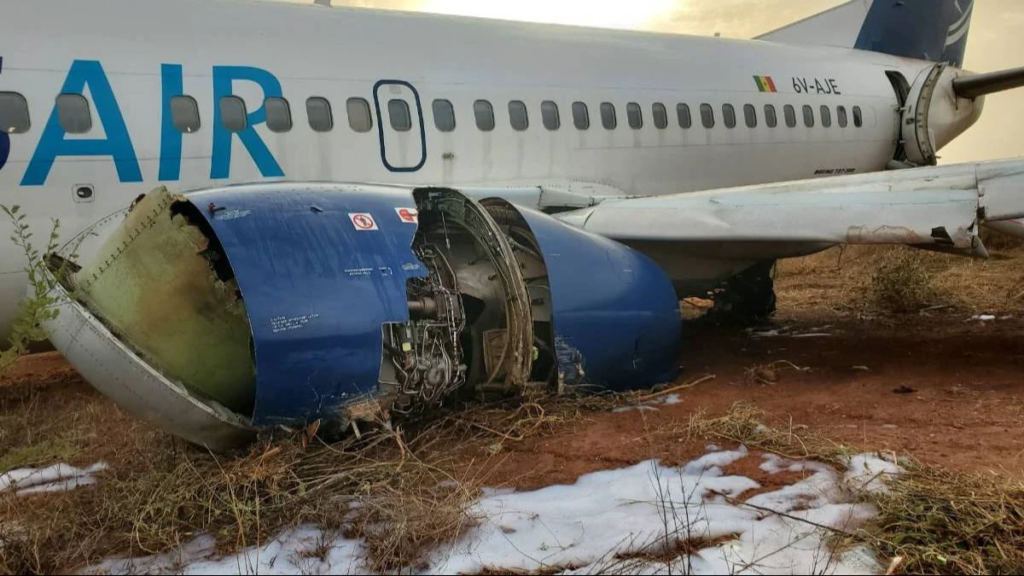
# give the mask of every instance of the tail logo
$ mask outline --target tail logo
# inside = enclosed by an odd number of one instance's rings
[[[760,92],[777,93],[778,90],[771,76],[754,76],[755,82]]]
[[[955,6],[961,14],[961,18],[948,28],[948,30],[945,47],[949,47],[955,45],[967,35],[970,27],[971,18],[973,11],[973,2],[972,0],[965,11],[958,0],[956,0]]]

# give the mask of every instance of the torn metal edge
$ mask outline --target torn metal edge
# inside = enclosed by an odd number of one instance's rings
[[[254,439],[257,431],[246,420],[224,408],[200,401],[189,394],[184,387],[164,377],[125,345],[97,318],[82,305],[74,300],[47,270],[47,281],[51,282],[54,306],[59,312],[56,318],[44,321],[42,327],[53,344],[90,384],[125,408],[135,416],[154,423],[164,430],[215,451],[225,451],[246,445]]]

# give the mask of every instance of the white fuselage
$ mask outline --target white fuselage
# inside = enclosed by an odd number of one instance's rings
[[[411,14],[231,0],[5,0],[0,10],[0,92],[19,92],[28,103],[32,126],[27,132],[10,134],[10,155],[0,170],[0,204],[20,205],[39,234],[53,217],[68,237],[161,184],[181,191],[228,183],[274,179],[486,186],[595,184],[612,194],[655,195],[884,169],[896,151],[900,111],[887,71],[899,71],[912,82],[930,63],[850,50]],[[0,325],[6,326],[24,289],[24,256],[7,242],[0,247]],[[64,91],[82,93],[90,103],[92,130],[83,134],[65,134],[54,99]],[[219,120],[220,98],[232,94],[242,98],[251,117],[245,133],[232,133]],[[198,104],[200,127],[188,134],[175,129],[168,98],[188,94]],[[280,96],[290,105],[291,129],[275,132],[262,120],[266,96]],[[310,97],[328,101],[334,122],[330,131],[313,130],[306,108]],[[479,100],[493,107],[494,130],[480,130],[475,112]],[[525,130],[513,129],[509,102],[524,103],[529,125]],[[358,127],[364,101],[373,126],[362,132],[350,126],[349,100],[355,98],[351,117]],[[450,102],[456,128],[442,132],[445,120],[434,101]],[[603,103],[613,104],[618,126],[606,130],[601,119]],[[573,104],[587,105],[589,129],[575,127]],[[544,126],[545,101],[557,106],[560,127]],[[681,103],[689,107],[691,126],[682,128],[676,110]],[[704,128],[701,107],[706,103],[714,113],[714,127]],[[638,104],[643,126],[631,127],[629,106]],[[735,108],[735,127],[727,127],[724,105]],[[659,126],[655,106],[664,104],[668,124]],[[746,105],[755,107],[756,127],[747,126]],[[766,105],[775,109],[778,126],[768,127]],[[785,106],[794,106],[796,126],[788,127]],[[403,104],[409,108],[409,130],[401,130]],[[806,127],[803,106],[813,110],[813,127]],[[832,125],[824,127],[821,107],[828,107]],[[847,127],[839,127],[840,106],[846,111]],[[855,106],[864,120],[855,127]]]

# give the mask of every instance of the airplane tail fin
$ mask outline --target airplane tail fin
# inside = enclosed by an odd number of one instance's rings
[[[959,68],[963,63],[975,0],[851,0],[832,9],[760,36],[761,40],[794,44],[837,46],[939,62],[947,62]]]

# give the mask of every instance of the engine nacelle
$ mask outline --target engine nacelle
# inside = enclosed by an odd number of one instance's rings
[[[900,136],[904,144],[908,162],[918,166],[935,165],[937,161],[937,152],[976,123],[980,117],[984,106],[984,98],[969,99],[958,96],[954,89],[954,81],[965,75],[963,71],[951,68],[945,64],[935,64],[921,71],[911,86],[902,120]]]
[[[260,429],[303,426],[318,421],[339,431],[354,422],[402,417],[433,407],[461,391],[534,385],[620,389],[649,386],[672,378],[680,335],[680,309],[671,282],[650,259],[622,245],[498,199],[477,202],[451,189],[279,183],[211,190],[180,196],[159,189],[138,202],[88,263],[50,257],[61,313],[45,326],[53,343],[89,382],[132,413],[194,443],[220,451],[245,443]]]

